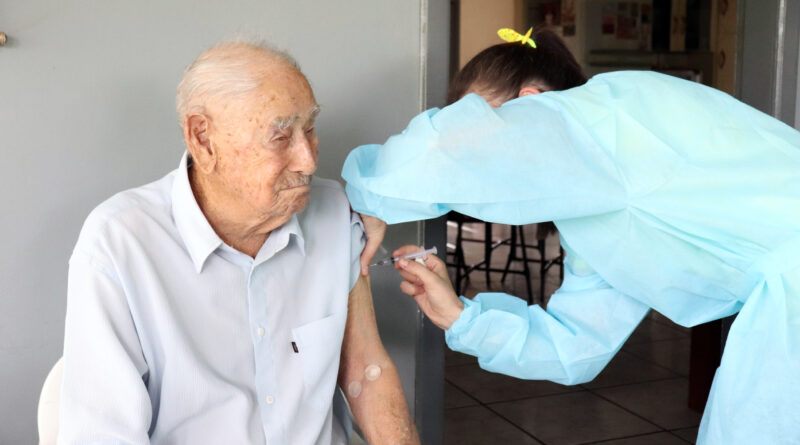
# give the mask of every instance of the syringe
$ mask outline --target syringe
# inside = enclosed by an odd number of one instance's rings
[[[415,260],[418,258],[422,258],[429,254],[437,255],[437,249],[435,246],[429,249],[426,249],[400,256],[396,257],[391,257],[377,262],[370,265],[370,267],[377,266],[390,265],[401,259]]]

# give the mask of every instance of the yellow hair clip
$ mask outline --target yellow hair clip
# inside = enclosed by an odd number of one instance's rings
[[[533,28],[531,27],[525,35],[523,35],[509,28],[502,28],[497,32],[500,38],[507,42],[521,42],[522,45],[528,44],[534,48],[537,48],[535,41],[530,37]]]

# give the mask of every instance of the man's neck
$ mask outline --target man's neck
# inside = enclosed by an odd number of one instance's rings
[[[273,219],[266,220],[262,218],[254,217],[237,205],[236,201],[214,193],[214,189],[202,175],[197,173],[195,169],[189,168],[189,180],[192,191],[200,209],[213,229],[224,242],[233,248],[254,258],[268,238],[272,230],[286,222]]]

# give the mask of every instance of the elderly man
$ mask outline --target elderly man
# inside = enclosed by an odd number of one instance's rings
[[[303,444],[344,443],[348,424],[337,414],[336,385],[346,389],[350,407],[370,443],[419,443],[395,368],[378,336],[367,277],[359,275],[359,255],[363,246],[363,231],[358,215],[351,214],[345,194],[337,182],[311,177],[317,166],[318,142],[313,125],[319,109],[309,84],[290,57],[253,43],[224,43],[204,52],[186,71],[178,88],[177,107],[187,149],[178,169],[154,183],[118,194],[96,208],[86,221],[70,261],[59,444],[93,443],[114,444]]]

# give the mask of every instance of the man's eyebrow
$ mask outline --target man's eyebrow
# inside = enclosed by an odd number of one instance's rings
[[[297,120],[298,116],[291,116],[287,117],[277,117],[271,122],[270,127],[276,130],[281,131],[285,130],[290,127]]]
[[[292,126],[301,116],[296,115],[292,116],[277,117],[273,120],[269,126],[276,130],[282,131]],[[319,105],[315,105],[309,110],[307,122],[313,122],[320,113],[321,109]]]
[[[312,121],[316,119],[316,118],[319,114],[321,110],[321,107],[317,104],[312,107],[309,113],[308,117],[308,121]]]

